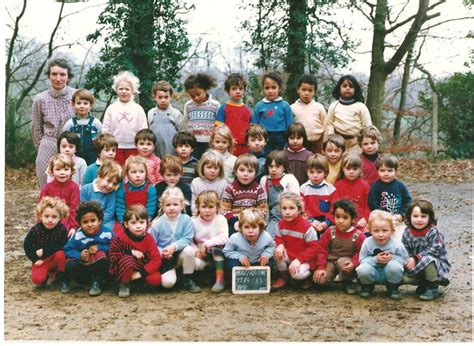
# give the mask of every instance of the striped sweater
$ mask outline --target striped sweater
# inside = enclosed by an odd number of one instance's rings
[[[235,216],[239,216],[244,209],[254,207],[260,209],[266,215],[268,211],[268,207],[265,193],[261,185],[254,181],[247,185],[243,185],[236,179],[233,183],[229,184],[224,190],[222,197],[222,207],[221,212],[228,220]]]

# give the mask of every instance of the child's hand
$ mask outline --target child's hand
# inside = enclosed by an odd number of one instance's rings
[[[325,222],[321,222],[315,227],[316,231],[321,232],[322,232],[328,227],[326,223]]]
[[[281,261],[283,258],[285,253],[285,249],[283,244],[281,244],[277,246],[274,252],[275,259],[279,261]]]
[[[90,257],[90,254],[88,249],[85,249],[81,251],[80,255],[80,259],[83,261],[88,262]]]
[[[38,260],[35,262],[34,261],[34,265],[39,266],[43,264],[44,262],[44,261],[40,259]]]
[[[248,268],[249,266],[250,268],[250,263],[249,259],[245,256],[244,257],[240,259],[240,261],[242,264],[243,265]]]
[[[316,220],[315,220],[311,222],[312,226],[316,229],[321,223],[320,221]]]
[[[96,254],[98,251],[98,245],[92,245],[92,246],[88,248],[90,249],[88,249],[90,254]]]
[[[405,268],[411,271],[412,270],[415,268],[416,264],[415,258],[411,257],[406,261],[405,266]]]
[[[326,276],[327,275],[325,270],[316,270],[313,275],[313,280],[315,283],[319,283],[324,280],[324,279]]]
[[[297,259],[296,259],[292,261],[289,267],[289,270],[290,274],[294,275],[298,273],[301,265],[301,262]]]
[[[356,226],[361,228],[365,228],[367,224],[367,220],[365,218],[361,218],[357,223]]]
[[[43,249],[39,249],[36,251],[36,255],[41,258],[43,255]]]
[[[141,274],[138,272],[134,272],[131,277],[132,282],[134,280],[140,279],[141,278]]]
[[[377,253],[376,258],[377,262],[381,264],[386,264],[391,260],[393,256],[392,253],[388,252],[382,252],[378,254]]]
[[[72,228],[68,231],[68,237],[69,239],[72,238],[76,231],[76,229]]]
[[[266,266],[267,265],[269,261],[269,257],[265,256],[261,256],[259,260],[259,264],[262,266]]]
[[[341,270],[342,271],[344,272],[349,273],[353,271],[355,267],[352,261],[348,260],[342,265]]]
[[[133,255],[136,259],[140,259],[144,258],[144,256],[143,252],[140,251],[135,249],[132,249],[131,251],[132,257]]]
[[[176,250],[176,249],[175,245],[171,245],[165,248],[164,249],[162,253],[163,257],[167,259],[171,259],[173,255]]]

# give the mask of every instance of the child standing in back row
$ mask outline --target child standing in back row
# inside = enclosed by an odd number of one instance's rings
[[[273,71],[263,75],[262,80],[262,87],[265,98],[257,104],[254,111],[251,122],[254,124],[260,124],[268,131],[268,140],[264,150],[266,154],[273,150],[281,150],[285,147],[286,141],[286,132],[289,126],[293,121],[293,116],[290,106],[287,101],[283,99],[280,95],[283,89],[283,80],[279,72]]]
[[[177,132],[185,129],[184,118],[180,111],[174,108],[171,104],[171,100],[173,93],[173,89],[170,83],[163,81],[158,81],[153,85],[152,94],[153,99],[156,103],[157,107],[150,109],[147,116],[149,125],[157,139],[155,150],[155,154],[162,159],[167,155],[174,155],[173,140],[174,137]]]
[[[305,74],[300,77],[297,83],[297,91],[299,98],[296,102],[291,105],[291,109],[295,117],[295,122],[299,122],[303,124],[307,134],[307,144],[306,148],[314,153],[322,153],[323,134],[326,127],[325,121],[326,117],[326,111],[322,105],[314,100],[314,97],[317,90],[317,81],[314,75]]]
[[[116,161],[123,167],[127,158],[132,155],[137,155],[137,151],[135,145],[135,135],[140,130],[148,127],[146,114],[142,107],[134,101],[134,94],[137,94],[139,89],[139,80],[132,72],[126,71],[120,73],[113,78],[113,88],[119,98],[115,102],[108,106],[105,112],[103,123],[103,132],[112,134],[116,139],[118,143],[118,147],[116,155]]]
[[[328,110],[327,118],[326,122],[328,135],[335,133],[341,135],[345,140],[346,151],[357,150],[360,152],[357,139],[361,130],[365,127],[372,124],[371,117],[368,109],[364,103],[365,100],[362,94],[362,90],[358,82],[354,76],[350,75],[344,75],[339,80],[332,94],[338,100],[331,104]]]
[[[247,83],[241,74],[233,73],[227,77],[224,83],[224,89],[229,95],[230,99],[226,104],[221,106],[218,111],[216,121],[216,125],[224,124],[228,126],[234,138],[235,142],[234,152],[229,152],[236,156],[248,152],[248,148],[246,144],[245,137],[246,130],[249,128],[251,117],[251,112],[247,105],[243,104],[243,100]]]
[[[194,152],[194,157],[200,159],[203,153],[207,150],[211,134],[216,120],[217,112],[220,106],[219,102],[213,98],[208,92],[209,89],[216,86],[216,80],[211,76],[204,73],[193,74],[187,77],[184,83],[185,89],[191,99],[184,106],[184,110],[183,115],[190,133],[196,137],[197,143]]]

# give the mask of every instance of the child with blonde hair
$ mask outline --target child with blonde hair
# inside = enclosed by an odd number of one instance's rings
[[[224,124],[214,127],[212,132],[209,145],[215,151],[221,155],[224,162],[224,178],[226,179],[227,183],[231,183],[235,178],[233,171],[234,165],[237,158],[236,156],[232,155],[234,144],[234,140],[230,128]]]
[[[56,275],[60,285],[60,289],[61,293],[69,293],[70,287],[64,275],[66,259],[63,249],[68,240],[67,228],[59,222],[68,215],[69,209],[67,205],[59,198],[46,196],[40,200],[35,209],[36,217],[40,221],[29,230],[24,240],[23,245],[26,256],[32,261],[31,278],[34,284],[38,286],[42,286],[47,283],[48,275]]]
[[[394,237],[395,229],[391,214],[380,210],[375,210],[370,213],[367,228],[371,236],[365,239],[360,250],[359,259],[360,263],[356,270],[358,279],[361,284],[360,296],[364,298],[371,296],[375,284],[385,284],[390,298],[396,300],[400,300],[401,296],[398,288],[402,281],[404,269],[404,266],[408,259],[408,254],[403,244],[398,238]]]
[[[69,208],[69,215],[61,221],[65,226],[68,231],[68,236],[71,237],[78,227],[78,223],[76,220],[76,210],[80,202],[80,194],[79,187],[71,178],[75,171],[75,166],[74,162],[70,156],[63,154],[55,154],[50,160],[48,166],[48,175],[53,176],[54,180],[46,184],[40,191],[39,200],[46,196],[57,197],[64,201]]]
[[[323,146],[323,154],[327,157],[328,165],[328,173],[326,179],[330,184],[334,184],[337,180],[341,178],[342,173],[341,162],[342,156],[346,150],[344,138],[337,134],[331,134],[324,139]]]
[[[198,271],[202,270],[212,262],[215,268],[215,283],[210,291],[217,293],[223,291],[225,286],[224,275],[224,259],[222,250],[228,238],[228,226],[225,217],[219,213],[221,202],[216,192],[209,190],[205,190],[198,195],[196,202],[197,214],[192,218],[195,228],[194,242],[192,245],[195,250],[195,270]]]
[[[137,156],[130,156],[127,160],[125,166],[124,175],[128,178],[128,182],[122,184],[117,191],[116,200],[116,217],[119,223],[122,224],[126,208],[131,205],[136,204],[140,204],[146,207],[149,219],[151,221],[155,214],[157,203],[157,195],[155,187],[147,180],[147,168],[146,161],[143,157]]]
[[[227,182],[224,178],[224,163],[222,157],[214,151],[207,151],[202,156],[199,162],[198,169],[198,173],[199,177],[194,178],[191,184],[191,190],[192,194],[191,207],[192,213],[195,214],[196,210],[195,202],[198,195],[205,190],[213,190],[218,194],[219,198],[222,196],[223,192],[227,185]]]
[[[134,142],[136,133],[140,130],[148,127],[147,118],[144,109],[139,104],[134,101],[134,95],[139,93],[139,79],[132,73],[128,71],[123,71],[113,77],[113,85],[112,87],[118,96],[118,100],[108,106],[105,112],[103,120],[103,133],[110,133],[116,138],[118,145],[116,156],[116,161],[123,166],[127,158],[132,155],[137,155],[137,151]]]
[[[222,209],[221,213],[225,216],[228,221],[229,229],[229,234],[232,235],[236,230],[235,226],[238,221],[243,210],[250,208],[258,208],[265,216],[268,212],[268,207],[264,190],[255,180],[255,176],[258,168],[258,161],[252,154],[241,154],[234,165],[234,173],[236,177],[235,181],[225,187],[222,197]]]
[[[153,237],[162,257],[162,265],[160,269],[162,276],[162,286],[166,288],[172,288],[175,284],[177,279],[176,272],[176,267],[182,266],[183,272],[184,285],[185,289],[193,293],[197,293],[201,291],[200,287],[194,282],[193,277],[195,266],[195,250],[192,245],[195,229],[191,218],[187,215],[182,213],[185,207],[184,197],[180,189],[176,187],[169,187],[164,192],[161,198],[160,203],[161,208],[159,217],[154,220],[149,232]]]
[[[409,258],[405,265],[407,271],[403,281],[404,283],[415,284],[419,285],[416,292],[421,300],[427,301],[435,299],[439,296],[438,285],[445,286],[449,284],[448,276],[451,266],[448,259],[447,250],[447,246],[443,235],[436,225],[437,223],[432,203],[425,199],[419,198],[412,201],[408,207],[405,217],[408,225],[403,234],[402,242],[408,252]]]
[[[207,73],[197,73],[187,77],[184,83],[184,88],[191,99],[185,103],[183,115],[188,127],[189,132],[195,136],[197,141],[194,151],[194,157],[200,159],[203,153],[207,150],[211,135],[220,105],[221,104],[209,94],[208,90],[217,85],[215,79]]]
[[[147,232],[149,223],[147,211],[143,205],[130,205],[126,210],[123,223],[124,229],[117,233],[110,244],[109,257],[109,272],[119,283],[119,297],[124,298],[130,296],[130,286],[132,282],[141,280],[152,286],[159,286],[161,283],[161,275],[159,271],[161,263],[161,257],[153,237]]]
[[[231,235],[225,246],[223,251],[226,258],[226,272],[231,275],[233,267],[238,266],[273,266],[273,261],[272,256],[275,248],[275,244],[270,234],[265,231],[265,216],[261,211],[254,209],[244,209],[239,222],[238,232]]]
[[[276,247],[274,253],[274,257],[278,274],[278,278],[272,285],[273,288],[281,288],[285,286],[290,275],[294,279],[299,281],[304,280],[301,288],[309,288],[311,285],[311,273],[316,267],[316,256],[318,251],[317,234],[311,223],[302,217],[304,210],[299,194],[292,192],[283,192],[280,196],[280,207],[282,218],[278,223],[275,239]]]

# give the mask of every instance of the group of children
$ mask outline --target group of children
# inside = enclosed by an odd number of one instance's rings
[[[417,284],[420,300],[432,300],[438,296],[438,284],[447,285],[450,266],[443,235],[437,230],[432,203],[422,199],[412,200],[406,186],[396,178],[398,160],[394,155],[378,153],[381,134],[371,123],[359,83],[350,75],[341,78],[333,92],[337,100],[330,106],[327,116],[322,105],[313,100],[318,84],[313,76],[303,75],[297,85],[299,100],[290,106],[280,95],[283,87],[282,77],[274,71],[262,77],[263,98],[252,113],[243,101],[247,81],[239,74],[231,74],[223,85],[231,100],[222,106],[207,93],[216,81],[207,74],[190,75],[184,83],[191,100],[185,104],[183,114],[170,105],[173,89],[169,83],[160,81],[153,86],[153,96],[157,106],[145,114],[142,107],[132,100],[140,82],[130,71],[114,76],[114,86],[118,99],[106,109],[103,124],[90,115],[94,97],[83,88],[75,92],[72,102],[77,115],[65,126],[57,141],[58,153],[48,163],[49,182],[42,187],[36,211],[37,223],[28,233],[24,242],[25,253],[33,263],[32,281],[42,286],[55,273],[62,293],[69,293],[71,279],[90,286],[90,295],[100,295],[105,280],[112,277],[119,285],[119,297],[129,297],[132,282],[172,288],[178,280],[177,267],[182,268],[182,284],[190,292],[201,292],[193,274],[212,265],[216,274],[212,292],[222,292],[229,283],[233,266],[271,266],[277,274],[272,286],[275,290],[284,287],[290,280],[300,282],[302,289],[341,281],[349,294],[356,294],[356,280],[361,286],[360,297],[370,297],[375,284],[386,284],[391,299],[401,299],[398,287],[401,283]]]

